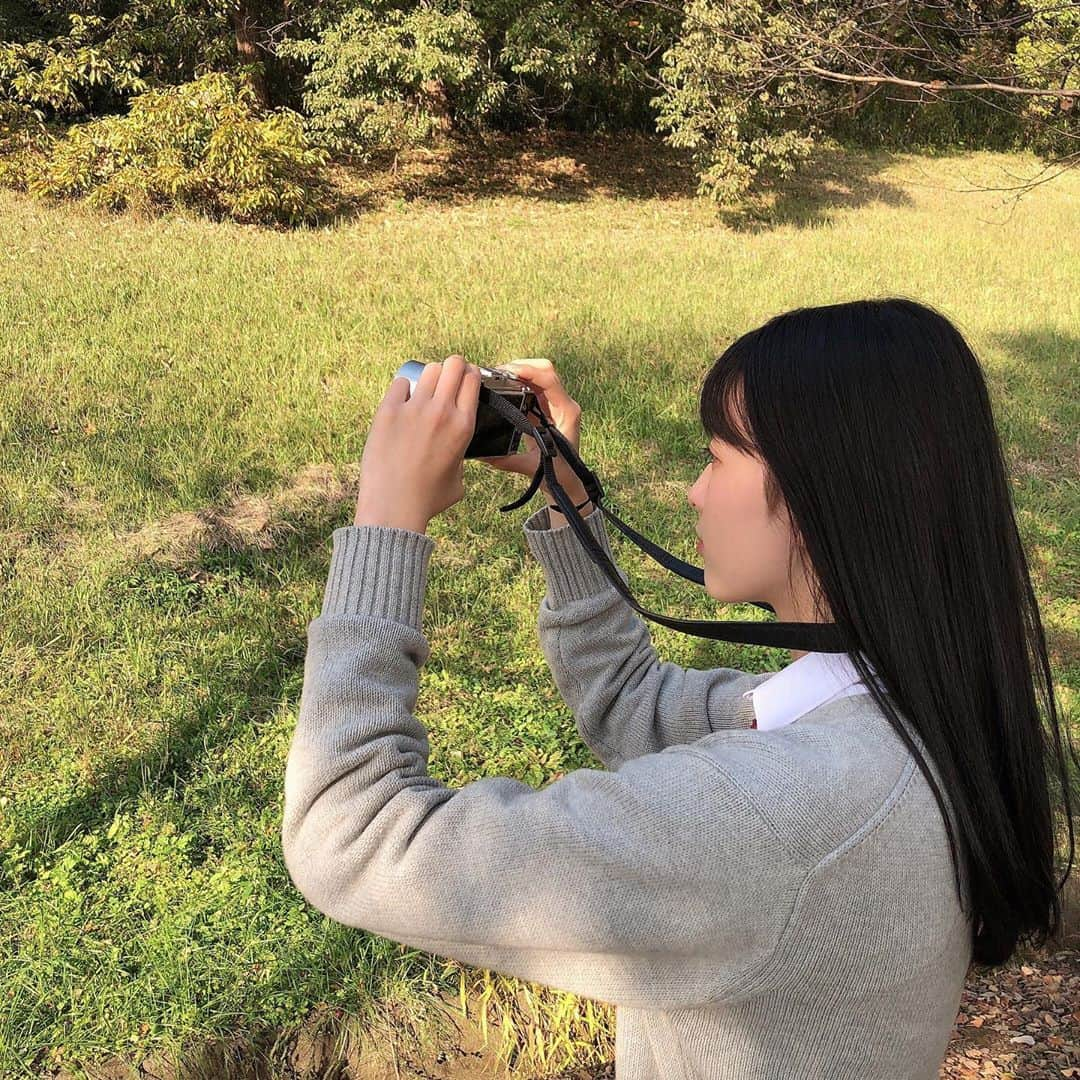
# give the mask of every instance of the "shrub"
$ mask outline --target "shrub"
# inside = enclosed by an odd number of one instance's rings
[[[500,104],[507,87],[486,62],[487,47],[483,30],[472,12],[462,9],[447,11],[427,5],[405,10],[378,0],[372,5],[354,8],[322,32],[318,40],[295,40],[282,43],[277,54],[312,65],[305,81],[304,104],[313,141],[334,151],[363,154],[370,149],[420,145],[437,132],[462,122],[477,122]]]
[[[73,127],[43,155],[26,161],[21,171],[21,185],[33,194],[52,197],[85,197],[88,204],[113,210],[132,207],[153,211],[181,205],[242,222],[294,224],[312,218],[323,208],[319,167],[326,162],[325,152],[308,144],[300,115],[284,108],[260,115],[253,91],[241,79],[223,74],[208,74],[187,84],[150,91],[133,98],[128,115],[105,117]]]

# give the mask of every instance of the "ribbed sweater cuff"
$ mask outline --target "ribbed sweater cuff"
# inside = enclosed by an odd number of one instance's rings
[[[339,527],[332,532],[333,547],[323,599],[322,614],[355,614],[386,618],[422,630],[422,614],[430,559],[435,541],[427,535],[396,527],[364,525]]]
[[[603,572],[593,561],[569,524],[556,529],[550,528],[550,512],[544,506],[524,521],[523,527],[528,548],[543,568],[546,580],[548,605],[553,608],[578,598],[590,596],[614,586]],[[584,520],[585,524],[614,563],[602,511],[594,508]]]

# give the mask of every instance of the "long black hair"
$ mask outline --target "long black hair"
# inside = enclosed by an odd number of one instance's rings
[[[815,606],[859,645],[848,654],[868,689],[927,777],[946,826],[961,905],[960,858],[970,887],[974,962],[1004,964],[1021,939],[1040,945],[1060,931],[1060,892],[1073,866],[1074,840],[1070,783],[1043,628],[1016,522],[1005,462],[982,369],[955,325],[935,309],[906,298],[885,298],[800,308],[777,316],[734,341],[711,367],[700,392],[700,419],[705,432],[763,461],[768,505],[774,511],[782,500],[793,529],[793,551],[809,570]],[[1055,881],[1056,844],[1047,764],[1053,764],[1068,831],[1068,859],[1060,883]],[[895,710],[914,728],[939,771],[960,833],[961,852],[938,785]],[[1066,725],[1065,736],[1074,763],[1078,758]]]

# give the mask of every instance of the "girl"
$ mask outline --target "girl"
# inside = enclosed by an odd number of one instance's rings
[[[543,507],[524,522],[525,541],[544,569],[546,590],[537,619],[541,646],[583,738],[607,769],[578,769],[537,791],[510,777],[485,778],[454,791],[427,774],[428,734],[414,713],[419,669],[430,655],[420,624],[430,555],[427,522],[463,496],[462,457],[474,430],[480,374],[459,355],[427,368],[413,391],[396,379],[377,413],[365,448],[354,525],[336,529],[322,613],[310,623],[300,716],[286,767],[283,848],[291,879],[312,904],[335,919],[407,945],[615,1004],[618,1078],[937,1078],[970,962],[1003,963],[1021,939],[1040,942],[1060,924],[1049,763],[1060,786],[1073,865],[1072,803],[1046,650],[982,372],[959,332],[935,310],[902,298],[794,310],[737,339],[708,372],[700,398],[711,458],[687,495],[697,513],[707,592],[721,602],[767,601],[782,621],[835,621],[861,646],[849,655],[800,653],[779,673],[684,669],[658,659],[645,625],[601,573],[558,513]],[[546,361],[512,365],[540,392],[543,411],[577,447],[581,412]],[[536,449],[488,463],[532,476]],[[587,526],[610,554],[603,516],[584,505]],[[564,488],[582,502],[575,476],[561,468]]]

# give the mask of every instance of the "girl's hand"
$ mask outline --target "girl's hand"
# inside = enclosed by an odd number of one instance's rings
[[[540,410],[577,452],[580,444],[581,407],[565,390],[550,360],[541,358],[514,361],[499,365],[527,383],[536,394]],[[528,450],[517,454],[475,458],[496,469],[533,477],[540,464],[540,453],[533,438],[523,435],[521,445],[528,444]],[[584,493],[583,484],[560,454],[554,461],[557,478],[565,490],[578,501]],[[555,499],[544,480],[539,486],[550,502]]]
[[[375,414],[363,452],[354,524],[392,526],[423,533],[431,519],[464,497],[463,465],[465,452],[475,431],[481,377],[477,365],[467,364],[461,355],[451,355],[442,363],[426,364],[410,396],[410,381],[403,377],[394,378]]]

